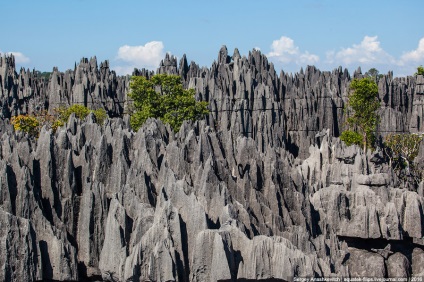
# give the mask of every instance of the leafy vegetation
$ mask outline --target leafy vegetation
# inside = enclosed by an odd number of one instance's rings
[[[74,113],[76,118],[82,119],[86,118],[90,113],[91,111],[86,107],[82,105],[76,104],[73,105],[67,108],[60,108],[58,109],[59,117],[61,120],[66,122],[69,119],[70,115]]]
[[[75,114],[76,118],[82,119],[86,118],[92,111],[94,115],[98,124],[102,124],[107,117],[106,111],[102,108],[93,111],[84,106],[75,104],[71,106],[66,108],[65,107],[53,110],[54,114],[50,114],[46,111],[40,111],[35,114],[31,115],[21,115],[14,117],[12,117],[11,121],[16,131],[22,131],[27,133],[31,136],[38,137],[41,128],[45,125],[50,128],[55,132],[58,128],[64,125],[68,120],[71,114]]]
[[[418,155],[421,141],[423,140],[423,135],[415,134],[390,134],[385,137],[383,147],[385,155],[389,158],[389,164],[395,171],[401,179],[407,177],[413,177],[417,182],[417,183],[421,181],[423,177],[423,173],[420,169],[414,162],[414,160]]]
[[[41,77],[41,78],[45,78],[47,80],[49,79],[52,73],[53,72],[44,72],[36,71],[37,75]]]
[[[362,136],[362,143],[364,151],[366,151],[367,147],[372,147],[375,140],[375,132],[379,121],[379,117],[376,111],[380,108],[380,103],[378,99],[378,88],[376,82],[369,78],[364,78],[362,79],[354,79],[352,82],[350,87],[352,91],[348,98],[345,110],[348,116],[347,121],[348,128],[353,128],[353,131]],[[355,137],[350,133],[341,134],[346,138],[354,138],[355,141],[357,137]]]
[[[107,112],[102,108],[97,108],[99,109],[93,110],[93,113],[96,119],[96,123],[101,124],[103,124],[106,119],[108,116]]]
[[[377,82],[378,80],[379,79],[383,77],[383,75],[379,73],[379,72],[376,68],[372,68],[368,70],[365,74],[366,77],[370,77],[371,78],[375,81]]]
[[[84,106],[79,104],[74,104],[69,107],[65,108],[64,107],[54,110],[57,112],[58,116],[57,120],[55,120],[51,127],[55,130],[59,127],[64,125],[72,114],[75,114],[75,117],[79,119],[84,119],[91,113],[93,113],[95,117],[98,124],[103,124],[104,121],[107,117],[108,116],[106,112],[103,108],[100,108],[96,110],[91,110]]]
[[[31,136],[38,137],[40,123],[38,119],[36,117],[32,116],[23,115],[19,115],[11,118],[11,123],[14,127],[15,131],[22,131],[29,134]]]
[[[357,145],[361,145],[363,138],[362,140],[362,135],[355,131],[347,130],[341,133],[343,134],[340,135],[340,139],[346,143],[346,145],[350,146],[354,144]]]
[[[208,103],[204,101],[196,101],[194,97],[195,93],[194,89],[183,89],[180,76],[175,75],[159,74],[151,77],[150,80],[142,76],[132,76],[130,84],[130,91],[129,95],[134,101],[134,112],[131,117],[131,126],[137,131],[148,118],[157,118],[170,125],[174,131],[178,131],[184,120],[190,120],[194,121],[203,118],[208,112],[207,107]]]
[[[424,75],[424,68],[421,64],[421,66],[417,67],[417,73],[416,71],[415,75]]]

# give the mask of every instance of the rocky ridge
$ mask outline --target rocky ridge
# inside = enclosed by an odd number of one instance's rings
[[[0,130],[0,239],[1,261],[0,281],[35,281],[40,280],[75,281],[84,279],[114,281],[226,281],[247,280],[290,281],[296,276],[354,277],[358,276],[399,277],[424,275],[424,247],[423,182],[416,192],[402,187],[380,153],[364,153],[359,147],[347,147],[336,138],[342,129],[343,119],[342,110],[351,76],[340,68],[331,72],[322,72],[311,66],[297,74],[277,73],[260,52],[255,51],[242,58],[236,49],[231,58],[223,47],[211,68],[200,68],[183,57],[178,67],[176,58],[167,56],[157,71],[181,74],[186,87],[195,87],[197,99],[210,101],[211,113],[206,119],[192,124],[186,122],[176,134],[158,120],[149,120],[137,133],[130,129],[128,116],[124,115],[128,78],[116,76],[105,61],[98,69],[95,59],[83,59],[74,71],[59,73],[56,68],[48,81],[37,78],[37,73],[21,70],[19,76],[14,70],[13,57],[1,58],[0,69],[2,115]],[[379,91],[382,102],[380,132],[421,132],[422,128],[423,77],[393,78],[390,74],[379,80]],[[113,117],[100,126],[91,115],[84,121],[71,116],[67,124],[54,133],[44,128],[36,140],[14,131],[6,118],[31,110],[30,102],[38,99],[49,111],[57,103],[71,103],[83,100],[85,104],[105,107]],[[152,75],[140,69],[139,74]]]
[[[246,57],[240,55],[236,48],[231,57],[224,46],[220,51],[217,59],[210,68],[200,67],[192,61],[189,65],[185,54],[177,65],[177,58],[167,54],[156,73],[166,73],[179,74],[183,79],[185,87],[196,88],[197,98],[209,102],[211,113],[206,122],[217,130],[231,130],[235,136],[242,135],[253,138],[257,143],[269,143],[273,146],[279,146],[284,142],[293,155],[303,158],[307,157],[309,146],[316,143],[316,135],[324,129],[330,129],[331,136],[337,137],[343,131],[344,117],[342,109],[347,97],[351,79],[363,77],[359,68],[351,77],[347,70],[340,67],[331,72],[319,70],[312,66],[294,74],[281,71],[278,75],[274,67],[260,51],[254,50]],[[118,76],[109,67],[109,61],[102,62],[98,67],[96,58],[87,59],[83,58],[75,68],[62,73],[55,67],[49,79],[40,78],[37,72],[22,69],[16,74],[13,56],[0,58],[0,102],[2,106],[2,118],[8,118],[17,114],[30,112],[41,107],[51,111],[55,108],[77,103],[93,108],[104,107],[112,117],[123,117],[131,100],[127,97],[129,78]],[[381,121],[379,132],[383,135],[392,132],[423,132],[424,94],[424,76],[394,78],[390,72],[378,81],[380,99],[383,104],[380,111]],[[148,76],[154,75],[149,71],[136,69],[133,74]]]

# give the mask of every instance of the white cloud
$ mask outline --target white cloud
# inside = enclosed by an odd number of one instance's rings
[[[20,52],[9,52],[14,55],[15,58],[15,62],[18,64],[25,64],[30,62],[30,59]]]
[[[4,54],[8,55],[12,54],[13,55],[15,59],[15,63],[18,64],[26,64],[30,62],[30,59],[22,53],[20,52],[6,52],[2,54]],[[0,52],[1,53],[2,53],[1,49]]]
[[[117,59],[125,62],[135,67],[142,68],[154,68],[158,67],[160,62],[164,57],[164,44],[160,41],[151,41],[144,45],[136,46],[130,46],[126,45],[119,47],[118,52]]]
[[[424,38],[421,38],[418,44],[418,45],[417,49],[404,53],[401,57],[398,63],[402,66],[409,64],[413,64],[414,66],[422,64],[424,60]]]
[[[294,45],[294,40],[288,37],[282,36],[281,38],[272,42],[271,47],[271,52],[267,56],[277,61],[285,64],[294,63],[298,65],[309,64],[316,64],[319,60],[319,56],[314,54],[310,54],[308,51],[302,52],[298,49],[300,48]]]
[[[340,51],[336,52],[333,51],[327,52],[327,62],[331,64],[334,63],[350,66],[354,64],[367,65],[389,64],[389,63],[393,64],[397,63],[395,59],[380,47],[380,43],[377,36],[365,36],[360,44],[353,44],[353,46],[348,48],[342,48]]]

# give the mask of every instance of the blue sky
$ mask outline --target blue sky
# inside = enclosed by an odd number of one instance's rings
[[[274,1],[268,0],[257,1],[247,0],[148,1],[70,0],[2,0],[0,23],[2,30],[0,38],[0,53],[14,53],[18,66],[50,72],[55,65],[62,71],[71,68],[83,57],[97,56],[99,61],[109,60],[111,67],[121,74],[129,72],[135,67],[155,69],[167,51],[179,58],[185,53],[189,59],[203,66],[210,66],[215,59],[221,46],[226,45],[230,53],[237,47],[243,56],[254,48],[260,49],[275,65],[277,70],[282,69],[287,72],[295,72],[308,65],[315,65],[322,70],[331,70],[341,65],[352,71],[361,65],[363,72],[374,66],[383,74],[392,69],[396,76],[413,74],[418,65],[424,65],[424,30],[423,26],[424,0],[372,0],[341,1],[319,0]]]

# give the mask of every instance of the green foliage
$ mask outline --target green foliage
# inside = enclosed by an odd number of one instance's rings
[[[49,79],[52,73],[53,72],[43,72],[39,75],[42,77],[46,79]]]
[[[74,113],[76,118],[82,119],[86,118],[90,112],[90,110],[86,107],[82,105],[76,104],[73,105],[67,108],[59,108],[58,111],[60,120],[67,122],[71,114]]]
[[[384,144],[392,151],[394,156],[400,157],[406,159],[411,162],[418,156],[420,143],[424,137],[422,135],[414,134],[388,134],[385,138]]]
[[[178,131],[184,120],[198,120],[208,113],[207,107],[208,103],[204,101],[199,102],[195,100],[195,93],[194,89],[183,89],[180,76],[164,74],[154,75],[150,80],[140,76],[132,76],[130,84],[130,91],[129,95],[134,101],[135,112],[131,115],[131,125],[137,131],[148,118],[157,118],[170,125],[174,131]]]
[[[96,122],[99,124],[103,124],[106,119],[108,116],[107,112],[102,108],[100,108],[95,110],[94,109],[93,113],[96,118]]]
[[[44,72],[36,71],[36,73],[39,77],[44,78],[47,80],[49,79],[52,73],[53,72]]]
[[[51,125],[51,127],[54,133],[55,132],[56,132],[58,128],[64,125],[64,122],[60,120],[55,120]]]
[[[14,117],[12,117],[11,121],[16,131],[22,131],[27,133],[32,136],[38,137],[40,129],[45,125],[47,128],[51,128],[54,132],[60,127],[64,125],[68,120],[70,115],[74,113],[76,117],[82,119],[88,116],[89,113],[93,112],[96,118],[96,122],[101,125],[107,117],[107,114],[105,110],[101,108],[93,111],[84,106],[80,105],[72,105],[71,107],[65,108],[54,109],[55,114],[50,114],[46,111],[41,111],[36,114],[32,115],[21,115]]]
[[[16,131],[22,131],[27,133],[31,136],[38,137],[39,131],[40,123],[36,117],[25,115],[19,115],[11,118],[11,123]]]
[[[365,74],[366,77],[370,77],[371,78],[375,81],[377,82],[378,80],[379,79],[383,77],[383,75],[379,73],[379,72],[376,68],[372,68],[368,70]]]
[[[377,77],[379,75],[379,71],[375,68],[372,68],[368,70],[365,75],[373,77]]]
[[[417,67],[417,73],[416,71],[415,75],[424,75],[424,68],[421,64],[421,66]]]
[[[418,155],[419,151],[420,143],[424,137],[422,135],[414,134],[390,134],[385,137],[384,142],[384,146],[386,150],[386,155],[390,156],[390,159],[395,162],[395,165],[407,165],[411,164]]]
[[[419,183],[423,177],[423,173],[418,166],[414,163],[414,159],[418,156],[420,145],[423,139],[423,135],[413,134],[390,134],[385,137],[383,147],[384,151],[386,155],[390,160],[390,164],[393,168],[400,178],[408,177],[412,177]]]
[[[348,130],[341,133],[343,134],[340,135],[340,139],[345,142],[347,146],[350,146],[354,144],[359,145],[361,145],[363,138],[362,140],[362,135],[361,135],[357,132]]]
[[[378,88],[376,83],[370,78],[365,78],[361,79],[357,79],[353,80],[350,87],[352,91],[348,98],[345,110],[348,116],[347,121],[348,126],[354,128],[362,137],[362,142],[364,150],[365,151],[367,147],[371,147],[375,138],[375,132],[379,121],[379,117],[377,111],[380,107],[380,103],[378,99]]]
[[[96,118],[96,120],[97,124],[102,124],[107,117],[107,113],[106,112],[103,108],[99,108],[99,109],[93,111],[82,105],[76,104],[73,105],[67,108],[59,108],[57,111],[59,115],[59,120],[65,123],[67,122],[71,114],[75,114],[75,117],[82,119],[86,118],[92,111]]]

